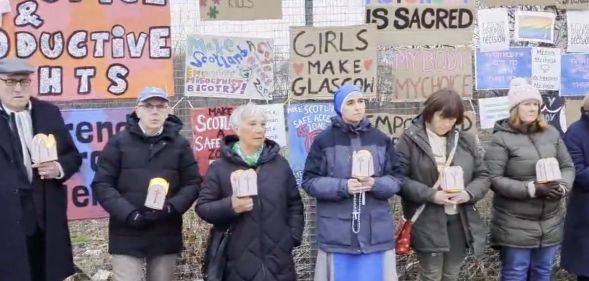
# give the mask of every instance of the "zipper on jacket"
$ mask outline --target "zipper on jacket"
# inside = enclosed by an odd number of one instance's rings
[[[265,251],[263,243],[264,239],[263,222],[263,207],[261,198],[259,194],[259,192],[257,198],[257,199],[259,207],[259,213],[258,217],[260,222],[259,227],[260,232],[259,235],[260,250],[262,263],[261,262],[262,270],[262,276],[263,276],[262,280],[265,280],[266,278],[265,257],[266,259]],[[256,172],[258,176],[257,178],[259,179],[260,173],[260,169],[261,168],[257,167]]]
[[[540,199],[542,200],[542,205],[541,212],[539,216],[539,220],[538,221],[541,233],[539,244],[540,249],[541,248],[543,243],[544,233],[544,231],[542,223],[542,218],[544,217],[545,205],[545,201],[544,199]],[[542,159],[542,157],[541,153],[533,139],[530,135],[527,135],[529,139],[533,145],[540,159]]]

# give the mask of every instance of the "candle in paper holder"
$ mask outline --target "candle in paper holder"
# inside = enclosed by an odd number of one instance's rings
[[[539,160],[536,164],[536,178],[537,182],[542,183],[553,182],[558,181],[562,179],[561,171],[560,170],[560,166],[558,162],[553,156],[549,158],[544,158]]]
[[[56,141],[52,134],[47,135],[39,133],[35,135],[32,140],[31,145],[31,159],[33,163],[37,165],[42,163],[54,161],[58,160]]]
[[[464,189],[464,180],[463,175],[464,173],[462,167],[458,166],[451,166],[441,170],[441,184],[442,190],[448,193],[461,193]]]
[[[153,209],[162,210],[164,206],[166,198],[169,188],[169,182],[161,177],[151,178],[148,188],[147,196],[145,202],[144,206]]]
[[[256,171],[252,169],[246,170],[237,170],[232,173],[230,179],[231,179],[232,189],[234,193],[238,197],[245,197],[254,196],[258,195],[257,175]]]
[[[372,153],[368,150],[359,150],[354,152],[352,156],[352,177],[369,177],[374,175],[374,163]]]

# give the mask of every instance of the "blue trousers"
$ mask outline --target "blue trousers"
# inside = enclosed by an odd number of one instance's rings
[[[529,249],[523,248],[503,247],[501,251],[501,260],[502,264],[501,275],[501,281],[550,281],[551,279],[552,270],[556,254],[559,248],[558,246],[550,246],[552,247],[532,248]]]

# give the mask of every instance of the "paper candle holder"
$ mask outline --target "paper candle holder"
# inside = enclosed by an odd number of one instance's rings
[[[542,183],[553,182],[558,181],[562,179],[559,162],[553,157],[548,158],[544,158],[539,160],[536,164],[536,178],[537,182]]]
[[[464,186],[464,173],[462,167],[458,166],[449,166],[451,167],[444,168],[440,170],[441,176],[441,184],[442,190],[448,193],[458,193],[463,191],[465,187]]]
[[[169,188],[169,182],[161,177],[157,177],[151,179],[149,183],[147,195],[144,206],[153,209],[162,210],[165,204],[166,199]]]
[[[255,170],[251,169],[246,170],[237,170],[231,173],[231,181],[233,193],[238,197],[244,197],[257,196],[258,194],[257,174]]]
[[[352,177],[369,177],[374,175],[374,164],[373,157],[372,153],[368,150],[359,150],[354,152],[352,156]]]
[[[31,143],[31,161],[35,164],[39,164],[58,160],[57,150],[55,137],[51,134],[47,135],[41,133],[34,136]]]

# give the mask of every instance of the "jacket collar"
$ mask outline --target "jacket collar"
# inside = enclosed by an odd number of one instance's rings
[[[431,148],[427,134],[425,125],[425,121],[421,114],[412,119],[412,125],[404,132],[428,157],[432,160],[435,166],[436,161]],[[452,151],[455,140],[459,135],[460,130],[459,126],[455,126],[448,134],[447,143],[447,155]]]

